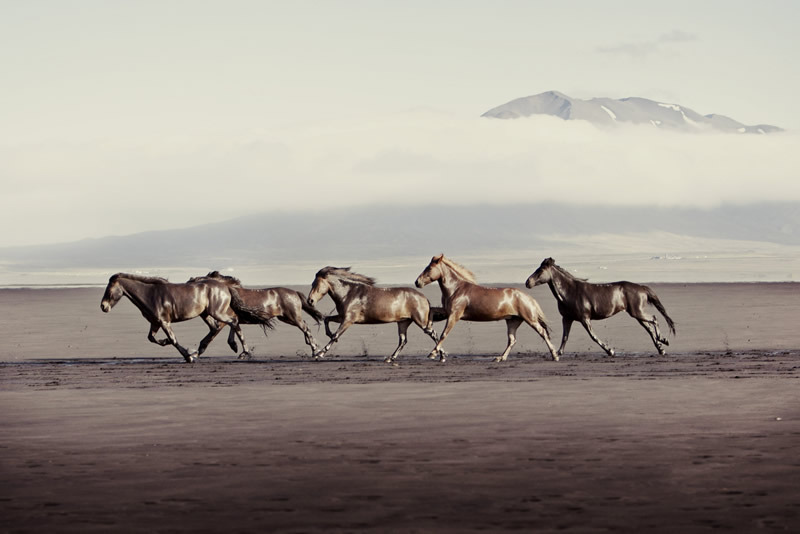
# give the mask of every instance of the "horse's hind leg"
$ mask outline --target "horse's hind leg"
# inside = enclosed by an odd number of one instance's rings
[[[547,328],[543,322],[543,314],[536,304],[535,306],[525,307],[520,308],[521,315],[520,317],[540,335],[546,344],[551,355],[552,361],[558,361],[561,352],[557,352],[552,344]],[[566,341],[562,340],[562,348]]]
[[[224,327],[224,324],[219,323],[209,316],[204,316],[203,319],[206,323],[209,328],[209,332],[201,341],[198,348],[198,356],[204,353],[208,346]]]
[[[386,358],[385,361],[386,363],[390,363],[394,361],[407,343],[407,332],[410,325],[412,321],[409,318],[408,320],[398,321],[398,331],[399,343],[393,354]]]
[[[318,347],[315,340],[310,331],[305,321],[301,317],[294,324],[303,332],[306,344],[309,345],[312,351],[312,356],[318,351]]]
[[[238,320],[234,319],[229,325],[235,332],[242,346],[242,352],[239,354],[238,359],[248,359],[252,357],[251,352],[246,343],[244,335]]]
[[[637,319],[639,323],[643,326],[650,336],[659,354],[663,356],[666,352],[663,347],[661,338],[658,330],[657,323],[653,322],[653,323],[643,319]]]
[[[593,341],[599,345],[609,356],[615,356],[614,349],[607,345],[597,337],[593,330],[591,326],[591,321],[588,319],[584,319],[582,323],[587,332]]]
[[[663,345],[669,345],[668,340],[663,337],[658,327],[658,322],[655,315],[648,316],[641,307],[627,313],[636,319],[649,334],[659,354],[662,355],[666,354]]]
[[[429,310],[428,317],[424,319],[415,317],[413,320],[423,331],[426,334],[433,340],[435,344],[439,342],[439,338],[433,326],[433,320],[432,315]],[[440,351],[442,354],[443,352],[446,358],[446,353],[444,351]]]
[[[506,320],[507,326],[508,343],[504,352],[493,360],[495,362],[499,362],[506,361],[511,349],[516,343],[516,332],[523,321],[520,317],[513,317]]]
[[[245,359],[251,357],[251,353],[246,343],[245,338],[238,320],[238,317],[234,314],[227,316],[220,313],[212,313],[212,317],[219,323],[229,326],[232,330],[229,334],[228,343],[236,353],[236,344],[233,338],[234,333],[238,338],[242,346],[242,352],[239,354],[238,359]]]

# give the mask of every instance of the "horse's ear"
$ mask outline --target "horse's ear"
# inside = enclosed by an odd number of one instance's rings
[[[549,266],[555,265],[555,262],[553,258],[551,257],[549,257],[545,259],[543,263]]]
[[[443,258],[444,256],[442,252],[442,254],[432,257],[431,263],[436,263],[440,262]]]

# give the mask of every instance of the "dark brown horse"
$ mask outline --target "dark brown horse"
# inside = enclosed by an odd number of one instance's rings
[[[656,295],[649,287],[625,281],[601,284],[595,284],[574,276],[556,264],[553,258],[547,258],[526,281],[526,286],[530,288],[542,284],[548,284],[557,301],[559,311],[562,316],[563,332],[562,340],[558,353],[563,354],[572,323],[577,320],[583,325],[591,338],[610,356],[614,356],[614,350],[598,338],[592,329],[591,321],[608,318],[624,310],[642,325],[650,336],[660,355],[666,354],[663,345],[669,345],[668,340],[662,336],[659,330],[656,316],[645,312],[647,304],[652,304],[664,317],[673,335],[675,334],[675,324]]]
[[[312,306],[328,293],[336,305],[337,314],[324,319],[325,328],[330,340],[315,356],[321,359],[352,324],[376,324],[397,322],[398,326],[399,343],[397,348],[385,361],[389,363],[394,361],[407,342],[407,330],[412,322],[416,324],[436,342],[437,336],[433,328],[433,314],[428,300],[422,293],[411,288],[401,287],[382,288],[376,287],[374,278],[351,272],[349,268],[338,268],[329,266],[318,271],[312,284],[309,300]],[[332,333],[329,327],[330,321],[341,324],[336,332]]]
[[[160,277],[147,277],[131,274],[117,273],[110,278],[101,302],[102,312],[109,312],[123,296],[127,297],[150,323],[149,340],[161,346],[172,345],[182,354],[186,362],[192,363],[202,354],[213,339],[225,325],[229,325],[239,338],[242,344],[243,351],[240,357],[249,355],[249,351],[239,325],[239,315],[248,315],[248,310],[234,305],[227,285],[221,282],[210,280],[193,283],[171,283]],[[171,328],[171,323],[184,321],[200,316],[206,323],[211,331],[201,340],[198,350],[191,352],[179,344]],[[155,335],[160,328],[166,335],[165,339],[156,339]],[[236,343],[232,342],[231,348],[236,351]]]
[[[316,353],[318,348],[309,328],[302,315],[303,310],[310,315],[318,324],[325,316],[311,305],[303,293],[288,288],[278,287],[262,289],[249,289],[242,287],[241,282],[235,277],[223,275],[216,270],[203,277],[193,278],[188,281],[216,280],[226,284],[231,288],[234,302],[239,306],[239,302],[251,312],[246,316],[240,318],[240,324],[259,324],[264,328],[265,334],[267,328],[272,328],[274,319],[297,327],[302,331],[306,342],[311,347],[312,355]],[[229,337],[229,343],[232,342],[233,330]]]
[[[516,342],[516,331],[523,322],[529,324],[544,340],[553,359],[557,361],[558,357],[549,337],[549,328],[546,323],[544,315],[538,303],[529,295],[518,289],[510,288],[491,288],[478,285],[470,271],[440,254],[432,258],[431,262],[419,276],[414,284],[420,288],[432,282],[437,281],[442,292],[442,300],[447,316],[447,322],[436,346],[429,356],[433,358],[441,348],[443,342],[458,320],[462,319],[470,321],[492,321],[505,320],[507,324],[508,344],[504,352],[493,360],[497,362],[506,361],[510,351]],[[445,357],[440,351],[442,362]]]

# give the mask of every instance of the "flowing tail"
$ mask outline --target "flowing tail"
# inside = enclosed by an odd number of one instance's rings
[[[302,309],[315,320],[316,324],[319,325],[321,321],[326,317],[312,305],[308,301],[307,297],[301,292],[296,292],[299,296],[301,301]]]
[[[261,326],[266,336],[268,329],[274,329],[274,318],[259,308],[249,306],[243,301],[234,287],[229,287],[231,298],[231,307],[238,317],[240,324],[257,324]]]
[[[674,321],[670,318],[661,302],[654,292],[649,288],[647,288],[647,295],[649,303],[653,305],[661,314],[665,319],[673,335],[676,335],[675,325]]]

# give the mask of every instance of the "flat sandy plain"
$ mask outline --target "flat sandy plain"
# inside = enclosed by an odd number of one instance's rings
[[[244,329],[256,352],[253,361],[238,361],[220,337],[196,365],[184,364],[176,350],[147,343],[145,321],[127,300],[106,315],[98,308],[103,289],[0,289],[0,531],[5,532],[530,532],[800,532],[800,283],[770,284],[652,284],[679,327],[666,356],[657,356],[644,330],[625,314],[596,324],[598,333],[619,351],[608,359],[576,325],[561,363],[548,361],[542,340],[528,327],[521,327],[518,344],[505,365],[489,362],[505,345],[505,323],[459,323],[445,344],[452,358],[444,365],[425,359],[432,342],[415,329],[397,367],[381,362],[397,343],[395,326],[354,326],[323,362],[312,362],[299,330],[282,324],[266,338],[256,326]],[[549,290],[540,287],[530,291],[544,307],[558,344],[562,327]],[[199,320],[178,325],[175,332],[185,344],[195,347],[205,328]],[[425,290],[433,302],[439,299],[436,287]],[[326,298],[319,309],[328,312],[333,306]]]

